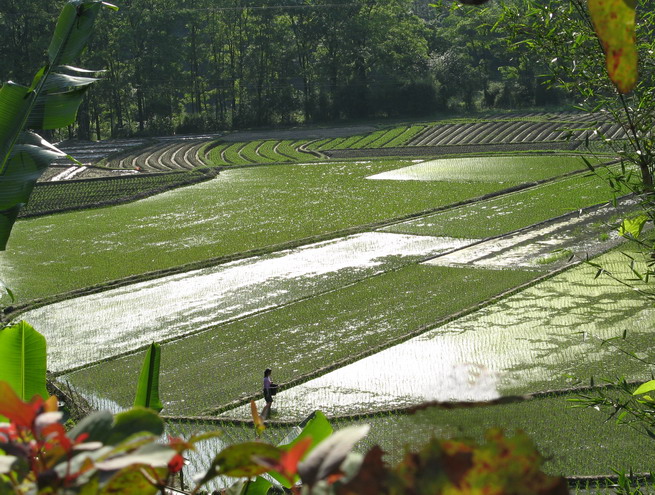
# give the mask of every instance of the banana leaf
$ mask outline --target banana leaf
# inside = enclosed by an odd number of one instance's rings
[[[158,412],[162,410],[163,406],[159,398],[159,379],[160,357],[161,352],[159,344],[153,343],[148,350],[145,357],[139,379],[136,396],[134,403],[134,407],[144,407],[152,409]]]
[[[95,72],[68,66],[83,50],[92,31],[94,22],[100,8],[104,5],[116,9],[113,5],[95,0],[69,0],[62,9],[48,51],[49,63],[38,71],[29,87],[11,82],[5,83],[0,90],[0,250],[4,250],[14,223],[20,210],[26,203],[37,180],[53,160],[61,156],[68,156],[41,138],[37,139],[25,129],[48,130],[66,126],[73,123],[85,92],[98,79],[90,76]]]
[[[46,338],[26,322],[22,321],[14,325],[0,330],[0,380],[7,382],[20,398],[24,401],[30,401],[34,395],[39,395],[45,399],[48,397],[46,386]]]

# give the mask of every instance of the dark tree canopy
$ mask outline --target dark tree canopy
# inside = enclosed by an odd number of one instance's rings
[[[163,134],[294,123],[369,118],[432,116],[440,112],[557,104],[562,93],[544,91],[538,81],[539,65],[526,63],[503,48],[501,39],[489,29],[498,14],[498,6],[491,3],[481,9],[446,0],[435,7],[426,0],[125,0],[118,3],[120,12],[100,18],[83,65],[107,71],[105,79],[91,90],[80,112],[77,126],[62,135],[96,139],[141,133]],[[62,0],[35,0],[28,3],[10,0],[0,3],[0,46],[6,47],[0,60],[0,75],[25,83],[36,60],[41,58]]]

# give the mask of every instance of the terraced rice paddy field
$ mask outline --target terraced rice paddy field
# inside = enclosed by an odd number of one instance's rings
[[[637,208],[628,196],[614,205],[603,175],[614,166],[612,154],[589,155],[580,145],[584,126],[599,128],[602,134],[621,137],[617,129],[574,114],[518,114],[438,123],[413,123],[384,128],[304,129],[163,140],[125,147],[94,163],[98,169],[133,172],[110,193],[102,189],[112,181],[65,181],[37,186],[33,209],[47,197],[53,205],[69,202],[88,209],[58,214],[20,220],[0,261],[3,278],[18,299],[7,315],[27,320],[48,337],[50,371],[98,404],[115,409],[130,407],[145,346],[154,341],[162,343],[161,391],[171,432],[186,433],[222,426],[227,443],[250,438],[248,400],[261,400],[261,371],[269,365],[281,385],[267,437],[278,439],[313,410],[323,410],[337,426],[366,421],[374,427],[367,443],[380,443],[392,459],[401,455],[404,443],[419,443],[431,434],[480,436],[490,426],[527,430],[550,460],[546,469],[568,475],[604,475],[616,468],[650,469],[649,460],[638,454],[649,440],[606,419],[600,411],[570,408],[576,393],[567,389],[602,378],[649,379],[649,369],[601,342],[627,331],[626,345],[647,362],[655,357],[650,335],[655,313],[636,293],[608,277],[595,277],[595,268],[574,262],[591,255],[618,276],[630,276],[622,251],[633,249],[616,236],[617,224]],[[213,179],[137,200],[126,192],[141,191],[208,166],[219,172]],[[428,401],[492,400],[526,393],[530,400],[464,409],[429,408],[412,415],[407,409]],[[130,198],[125,204],[96,209],[106,196]],[[581,155],[597,166],[598,175],[589,172]],[[212,446],[195,461],[208,462]],[[337,158],[347,150],[351,159]]]

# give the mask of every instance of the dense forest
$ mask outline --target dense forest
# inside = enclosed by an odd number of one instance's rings
[[[528,107],[560,104],[562,95],[541,85],[538,77],[546,69],[520,52],[508,50],[503,35],[491,29],[498,14],[496,6],[472,9],[445,1],[435,6],[423,0],[119,0],[119,12],[103,11],[80,67],[105,70],[100,83],[93,86],[79,112],[77,125],[58,136],[96,139],[143,134],[166,134],[349,119],[427,117],[441,113],[486,109]],[[35,68],[41,65],[62,0],[4,0],[0,5],[0,73],[3,79],[29,84]]]

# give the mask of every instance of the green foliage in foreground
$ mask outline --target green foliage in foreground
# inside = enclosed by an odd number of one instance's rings
[[[611,475],[618,466],[636,472],[648,472],[652,467],[650,457],[642,454],[652,449],[652,440],[632,429],[606,420],[606,414],[590,408],[574,408],[570,399],[578,398],[574,392],[558,396],[542,397],[520,403],[448,410],[431,408],[413,414],[397,413],[381,413],[357,419],[330,419],[331,424],[337,429],[364,422],[371,425],[370,433],[356,449],[362,453],[377,443],[385,452],[385,459],[391,463],[399,462],[406,448],[421,444],[428,438],[467,437],[478,440],[482,439],[486,430],[494,425],[510,432],[523,429],[534,440],[540,452],[546,456],[545,471],[552,474],[577,475]],[[253,440],[256,435],[252,426],[229,423],[204,423],[200,421],[179,421],[167,420],[167,432],[186,437],[204,431],[219,429],[225,433],[221,439],[229,444]],[[261,437],[271,443],[279,443],[288,433],[290,427],[270,424]],[[201,448],[198,453],[199,462],[210,463],[211,453]]]
[[[0,250],[4,250],[12,228],[19,212],[28,201],[36,182],[51,162],[65,155],[33,131],[38,130],[52,130],[73,124],[84,94],[91,84],[98,79],[88,76],[94,72],[70,66],[83,51],[92,32],[95,19],[103,5],[117,9],[107,2],[70,0],[63,7],[55,28],[54,34],[49,46],[47,63],[37,71],[30,85],[26,86],[10,81],[4,83],[0,89]]]
[[[46,389],[46,345],[45,338],[37,331],[23,320],[13,325],[0,329],[0,376],[15,392],[19,398],[26,401],[37,395],[45,399],[48,395]]]
[[[308,165],[273,166],[226,170],[213,180],[120,206],[19,221],[15,228],[10,249],[0,257],[0,268],[5,282],[13,291],[18,301],[41,297],[149,271],[179,266],[183,264],[246,251],[411,214],[503,189],[511,184],[484,183],[473,188],[468,183],[449,183],[445,185],[430,182],[368,180],[368,176],[406,165],[409,161],[385,160],[366,163],[324,163]]]
[[[172,438],[160,441],[165,426],[156,413],[138,407],[114,416],[107,412],[98,412],[84,418],[71,431],[66,431],[62,423],[63,413],[59,411],[57,398],[53,396],[46,400],[37,395],[29,403],[20,400],[6,382],[0,382],[0,411],[11,423],[0,424],[0,433],[3,441],[0,456],[0,492],[9,495],[22,495],[38,493],[61,494],[119,493],[141,495],[161,493],[172,475],[184,466],[181,453],[190,448],[198,438],[190,438],[188,444]]]
[[[200,334],[162,345],[160,385],[165,414],[197,414],[204,410],[226,404],[246,394],[257,393],[263,358],[270,367],[280,371],[275,378],[281,382],[289,381],[339,361],[346,360],[438,320],[534,278],[535,274],[526,272],[447,268],[414,265],[395,272],[384,274],[326,294],[213,328]],[[103,396],[126,406],[131,405],[132,391],[131,384],[125,383],[124,376],[139,373],[142,357],[135,355],[101,364],[66,376],[74,386],[90,393],[98,393],[101,383]],[[187,394],[188,383],[194,383],[194,394]],[[275,342],[276,345],[262,349],[262,342]]]
[[[433,435],[439,437],[466,436],[479,439],[490,426],[502,427],[508,431],[522,430],[535,440],[539,449],[549,460],[544,467],[547,472],[569,475],[595,475],[610,474],[619,467],[636,472],[649,472],[652,468],[652,459],[642,453],[652,451],[652,440],[646,436],[624,426],[619,426],[613,421],[606,421],[607,415],[594,409],[573,408],[568,399],[576,398],[575,394],[547,397],[514,404],[454,410],[428,409],[412,415],[383,415],[365,419],[373,426],[367,442],[380,445],[388,453],[390,460],[397,459],[405,446],[414,445]]]
[[[193,495],[217,477],[241,478],[229,481],[231,494],[267,495],[273,483],[260,476],[266,473],[293,495],[403,495],[407,493],[431,493],[468,494],[475,490],[512,494],[527,487],[543,495],[558,495],[567,490],[565,478],[547,476],[541,469],[544,460],[528,436],[522,433],[507,435],[497,429],[487,431],[483,442],[476,443],[466,439],[431,440],[422,442],[416,454],[408,452],[396,466],[390,467],[382,458],[383,451],[376,445],[363,456],[352,450],[369,432],[369,425],[350,425],[335,432],[320,412],[315,412],[278,445],[259,441],[241,442],[216,449],[201,476],[193,477]],[[21,401],[4,382],[0,382],[0,414],[6,415],[11,424],[0,425],[4,449],[0,456],[0,489],[4,495],[113,493],[144,495],[168,492],[174,475],[183,469],[186,459],[200,448],[203,441],[212,440],[221,434],[217,431],[193,435],[186,439],[170,436],[164,441],[158,438],[164,431],[163,422],[155,413],[144,408],[136,408],[113,416],[107,412],[98,412],[84,418],[70,431],[65,431],[55,396],[46,400],[37,396],[29,403]],[[258,433],[266,428],[252,402],[252,416]]]

